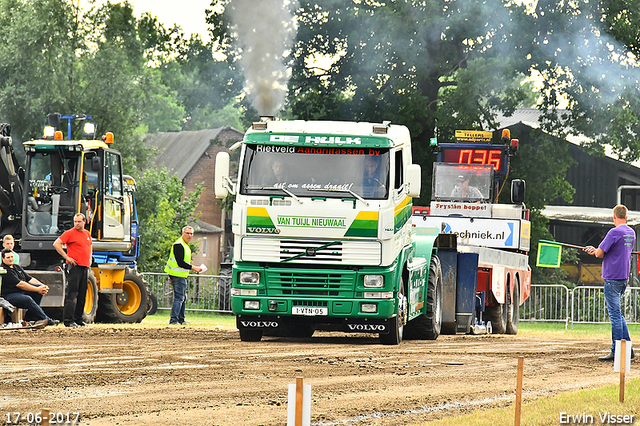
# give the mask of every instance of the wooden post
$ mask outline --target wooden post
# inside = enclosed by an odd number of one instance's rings
[[[50,424],[49,418],[50,412],[50,410],[48,409],[42,409],[41,412],[42,419],[41,426],[49,426]]]
[[[621,339],[620,350],[620,383],[619,400],[622,404],[624,402],[625,386],[625,382],[626,360],[625,361],[626,353],[626,341]]]
[[[517,382],[516,398],[515,411],[515,426],[520,426],[521,416],[522,389],[523,385],[523,365],[524,357],[520,356],[518,359]]]
[[[303,412],[303,378],[299,377],[296,380],[296,396],[295,419],[295,426],[302,426],[302,422],[303,418],[302,416]]]

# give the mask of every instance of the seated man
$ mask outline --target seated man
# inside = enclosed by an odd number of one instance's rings
[[[461,199],[481,199],[483,198],[482,194],[478,188],[469,185],[470,177],[461,175],[456,179],[457,183],[452,191],[451,196],[452,198]]]
[[[383,197],[385,193],[385,186],[381,179],[382,179],[380,167],[380,158],[373,156],[366,156],[364,162],[363,185],[363,196],[368,197],[374,197],[376,198]]]
[[[45,325],[55,325],[60,322],[47,316],[39,305],[43,296],[48,292],[49,287],[29,275],[18,265],[14,264],[14,254],[12,250],[4,249],[0,252],[2,259],[2,266],[7,272],[3,275],[2,280],[1,296],[15,307],[20,308],[27,309],[26,318],[37,320],[39,322],[46,322]]]

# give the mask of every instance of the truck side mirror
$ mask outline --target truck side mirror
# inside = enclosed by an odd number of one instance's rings
[[[406,169],[406,181],[408,185],[407,193],[409,197],[419,197],[421,189],[421,169],[420,165],[416,164],[409,164]]]
[[[102,166],[100,157],[96,155],[91,158],[91,166],[92,170],[97,172],[98,171],[102,170]]]
[[[526,185],[524,180],[514,179],[511,183],[511,199],[512,203],[523,203],[525,200],[525,189]]]
[[[215,171],[214,190],[216,198],[226,198],[229,192],[229,187],[228,182],[229,178],[230,158],[229,154],[226,152],[219,152],[216,157],[215,166]]]

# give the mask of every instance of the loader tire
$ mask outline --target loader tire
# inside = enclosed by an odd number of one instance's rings
[[[148,292],[146,284],[139,274],[132,272],[126,272],[123,282],[123,292],[120,294],[110,294],[108,293],[100,294],[98,301],[98,317],[101,322],[116,323],[134,323],[141,322],[147,315],[148,300],[147,296]]]
[[[433,340],[437,339],[440,334],[442,325],[442,295],[443,289],[442,272],[438,256],[432,256],[429,269],[428,283],[426,301],[426,312],[410,321],[407,324],[404,331],[405,339],[414,339]]]
[[[98,308],[98,289],[95,276],[91,270],[89,270],[88,277],[88,284],[84,308],[82,318],[85,323],[89,324],[95,321]]]

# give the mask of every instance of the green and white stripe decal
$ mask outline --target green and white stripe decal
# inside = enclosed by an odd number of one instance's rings
[[[369,237],[377,237],[378,223],[378,211],[360,211],[344,236]]]
[[[274,234],[279,232],[271,219],[266,208],[262,207],[247,207],[246,233],[263,233],[268,234],[272,233]]]
[[[412,213],[412,197],[405,197],[405,199],[395,207],[394,212],[394,231],[395,233],[399,232],[406,223],[411,219]]]

